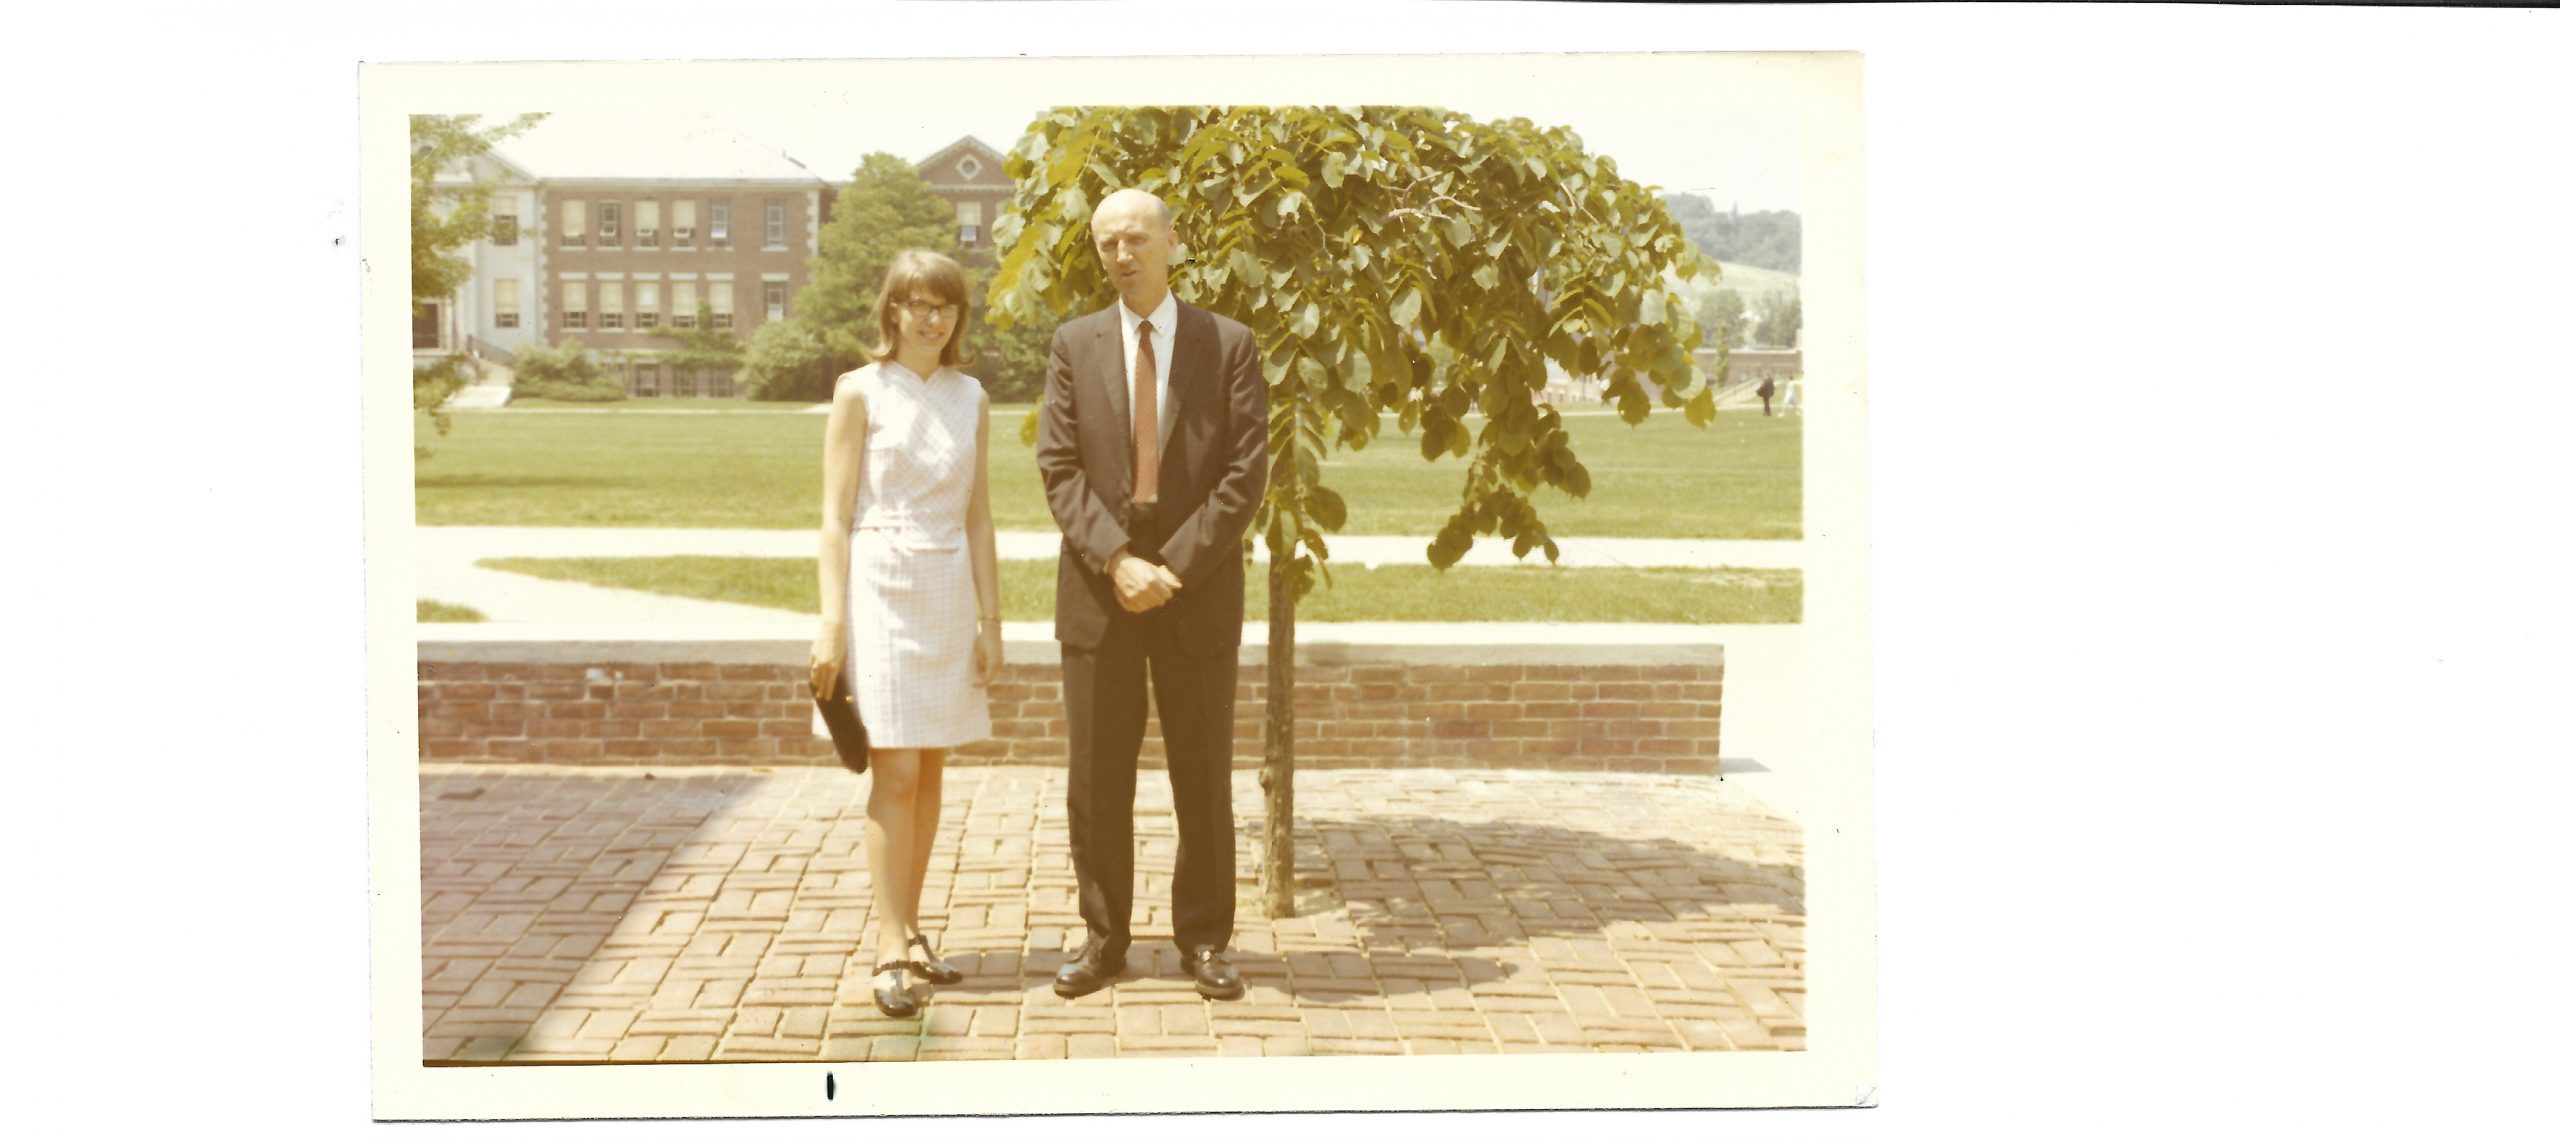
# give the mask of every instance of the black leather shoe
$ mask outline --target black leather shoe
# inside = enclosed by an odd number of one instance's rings
[[[937,985],[951,985],[961,982],[964,978],[962,973],[939,956],[926,937],[920,933],[910,937],[909,948],[922,950],[922,956],[915,961],[923,978]]]
[[[1182,970],[1194,979],[1199,993],[1206,998],[1218,1000],[1231,1000],[1242,996],[1245,986],[1240,974],[1224,957],[1219,949],[1203,949],[1196,953],[1186,952],[1182,959]]]
[[[875,967],[874,993],[875,1003],[882,1013],[894,1018],[906,1018],[916,1014],[919,1003],[917,991],[907,974],[920,971],[920,966],[908,960],[881,964]]]
[[[1097,946],[1088,945],[1061,967],[1056,977],[1054,989],[1061,997],[1074,998],[1091,993],[1105,986],[1125,969],[1125,955],[1104,954]]]

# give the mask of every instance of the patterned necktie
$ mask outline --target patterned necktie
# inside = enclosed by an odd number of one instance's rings
[[[1142,320],[1138,328],[1135,387],[1134,476],[1133,499],[1141,504],[1152,504],[1157,500],[1159,468],[1156,368],[1151,323]]]

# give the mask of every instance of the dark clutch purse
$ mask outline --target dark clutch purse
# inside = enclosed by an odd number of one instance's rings
[[[832,694],[817,694],[814,680],[811,684],[813,697],[842,764],[856,774],[866,772],[869,747],[868,734],[849,691],[846,676],[850,671],[839,671]]]

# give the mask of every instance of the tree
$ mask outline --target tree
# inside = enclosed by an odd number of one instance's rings
[[[746,349],[729,330],[713,327],[713,310],[707,300],[697,304],[694,324],[690,327],[665,331],[680,343],[676,349],[655,351],[653,355],[658,362],[680,369],[730,371],[739,370],[745,360]]]
[[[824,400],[831,391],[833,373],[827,371],[827,351],[824,342],[796,320],[764,321],[749,341],[738,376],[739,384],[753,398],[767,400]]]
[[[410,115],[411,179],[411,255],[413,316],[428,304],[450,298],[470,276],[472,265],[463,252],[469,244],[490,234],[489,191],[474,175],[468,183],[438,185],[437,176],[450,170],[471,174],[469,160],[487,153],[493,144],[527,130],[545,116],[536,112],[484,130],[477,115]],[[440,435],[449,432],[450,422],[441,405],[474,376],[470,365],[449,359],[413,369],[413,408],[429,414]],[[421,446],[416,453],[423,460],[429,453]]]
[[[1741,341],[1751,325],[1743,298],[1739,291],[1731,288],[1719,288],[1704,291],[1696,296],[1697,322],[1710,340],[1717,331],[1724,331],[1732,341]]]
[[[983,384],[991,402],[1037,403],[1043,387],[1050,340],[1063,314],[1047,313],[1001,326],[990,320],[993,285],[998,267],[995,257],[983,251],[970,251],[963,257],[974,295],[970,350],[975,358],[967,370]]]
[[[1754,344],[1774,348],[1794,348],[1797,344],[1802,321],[1801,295],[1794,291],[1769,291],[1763,295],[1760,307],[1763,317],[1754,329]]]
[[[1017,195],[993,231],[1005,253],[994,289],[993,320],[1002,325],[1101,307],[1113,296],[1088,234],[1092,205],[1123,185],[1156,192],[1170,205],[1187,253],[1173,278],[1174,293],[1252,326],[1270,388],[1270,481],[1254,527],[1270,555],[1270,642],[1265,764],[1266,856],[1260,879],[1264,907],[1271,916],[1292,916],[1294,602],[1326,577],[1324,536],[1344,526],[1346,502],[1321,479],[1331,448],[1362,449],[1391,421],[1430,459],[1471,453],[1458,505],[1427,549],[1433,565],[1449,568],[1485,533],[1509,538],[1514,556],[1559,554],[1531,501],[1542,486],[1581,498],[1592,486],[1559,414],[1535,401],[1550,361],[1608,382],[1604,394],[1630,424],[1648,416],[1644,377],[1695,425],[1713,418],[1708,379],[1692,366],[1702,330],[1663,278],[1708,267],[1653,191],[1621,177],[1611,159],[1587,153],[1575,133],[1515,119],[1489,122],[1430,108],[1077,107],[1052,110],[1033,123],[1006,161]]]
[[[1801,219],[1794,211],[1718,212],[1709,197],[1682,193],[1666,196],[1665,204],[1701,252],[1725,261],[1795,273],[1801,270]]]

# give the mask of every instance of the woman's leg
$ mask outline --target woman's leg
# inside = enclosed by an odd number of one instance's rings
[[[914,893],[908,888],[915,875],[915,827],[920,763],[918,750],[873,750],[870,755],[871,788],[867,808],[864,841],[870,871],[874,908],[875,964],[905,959],[905,945],[914,928]]]
[[[912,820],[914,824],[912,858],[908,871],[904,912],[911,925],[920,925],[921,892],[926,878],[942,808],[942,776],[948,749],[927,749],[918,752]]]

